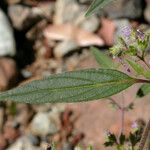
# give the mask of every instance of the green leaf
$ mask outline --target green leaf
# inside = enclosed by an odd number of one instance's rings
[[[111,2],[113,0],[94,0],[89,8],[86,13],[86,17],[87,17],[94,13],[100,9],[101,9]]]
[[[53,143],[52,144],[51,150],[56,150],[56,145],[57,144]]]
[[[130,45],[127,51],[123,52],[126,54],[130,54],[128,55],[135,56],[137,53],[137,49],[134,45]]]
[[[97,48],[93,47],[91,49],[94,56],[96,60],[102,69],[103,68],[107,69],[111,69],[115,68],[113,61],[105,54],[104,53],[104,52],[99,51]]]
[[[126,60],[128,63],[134,70],[138,75],[143,75],[144,71],[145,71],[143,67],[139,64],[131,60],[126,59],[128,60]]]
[[[87,148],[87,150],[93,150],[92,146],[90,144]]]
[[[143,74],[145,78],[150,79],[150,71],[145,70]]]
[[[124,145],[126,139],[125,135],[121,133],[120,138],[119,136],[119,141],[120,143],[118,144],[123,145]]]
[[[145,78],[150,79],[150,71],[145,70],[141,65],[131,60],[126,60],[128,63],[134,70],[138,75],[143,75]]]
[[[150,92],[150,84],[143,84],[138,91],[137,94],[138,97],[143,97],[149,94]]]
[[[115,70],[107,69],[89,69],[85,70],[70,72],[54,75],[51,76],[42,80],[38,80],[8,91],[4,92],[0,94],[0,100],[11,100],[19,102],[32,103],[42,103],[63,102],[77,102],[93,100],[108,97],[121,91],[127,88],[133,84],[140,81],[138,79],[134,79],[123,73]]]

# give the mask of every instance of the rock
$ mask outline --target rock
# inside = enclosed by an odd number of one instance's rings
[[[62,25],[49,25],[44,31],[44,35],[48,42],[49,41],[53,40],[58,41],[64,41],[54,49],[54,54],[56,51],[56,58],[57,56],[61,57],[65,54],[79,47],[91,46],[92,45],[103,46],[104,44],[104,42],[100,37],[93,33],[89,32],[85,30],[72,25],[73,24],[66,24]],[[60,51],[60,55],[59,53]]]
[[[102,37],[105,42],[106,45],[111,46],[115,43],[116,43],[118,39],[119,38],[117,37],[122,35],[122,29],[125,27],[131,26],[129,21],[126,19],[111,20],[109,19],[104,18],[101,20],[102,24],[101,27],[98,32],[98,34]]]
[[[23,6],[19,4],[15,4],[17,5],[10,5],[8,8],[8,13],[12,22],[14,27],[19,30],[21,30],[25,28],[25,26],[28,26],[25,24],[29,23],[27,20],[27,19],[31,14],[31,9],[28,7]]]
[[[3,125],[4,121],[4,108],[0,106],[0,132],[2,132]]]
[[[69,41],[65,41],[58,43],[54,49],[54,56],[58,58],[61,58],[62,57],[69,52],[73,50],[77,50],[75,49],[79,48],[77,44],[78,43],[73,42],[75,41],[71,41],[67,40]]]
[[[41,136],[45,136],[49,134],[53,134],[59,131],[60,127],[59,126],[55,120],[57,119],[55,118],[54,118],[47,113],[43,112],[40,112],[36,114],[31,123],[31,132],[35,135]]]
[[[102,18],[101,21],[101,26],[98,32],[98,34],[102,37],[105,42],[105,44],[109,46],[113,45],[114,41],[115,26],[115,25],[114,21],[110,20],[111,19]]]
[[[144,16],[147,22],[150,23],[150,0],[146,0],[147,5],[146,6],[145,10],[144,11]]]
[[[73,150],[74,148],[74,147],[71,143],[67,142],[66,141],[63,145],[63,150]]]
[[[21,2],[21,0],[6,0],[9,5],[15,4]]]
[[[30,138],[27,136],[23,136],[21,137],[13,144],[7,149],[5,150],[22,150],[20,149],[29,150],[40,150],[40,148],[33,146],[31,140],[30,142]]]
[[[28,71],[32,74],[32,78],[31,80],[27,80],[27,81],[31,81],[37,79],[41,79],[41,76],[45,76],[55,73],[61,73],[62,71],[62,62],[60,61],[55,60],[57,59],[44,59],[38,58],[34,63],[26,68],[27,72]],[[45,105],[48,106],[48,104]]]
[[[17,104],[16,108],[17,112],[15,118],[15,120],[23,126],[27,126],[28,124],[31,120],[35,113],[32,107],[32,105],[26,104]]]
[[[12,122],[9,122],[9,121],[5,124],[4,128],[4,132],[3,135],[6,140],[10,143],[14,142],[20,135],[20,131],[18,127],[13,126]]]
[[[4,150],[5,149],[7,145],[7,141],[6,140],[2,134],[0,134],[0,150]]]
[[[71,24],[65,24],[61,25],[50,25],[46,27],[48,28],[45,28],[44,33],[45,38],[49,41],[53,40],[60,41],[70,41],[68,40],[76,42],[78,45],[79,46],[88,46],[93,45],[102,46],[104,45],[104,41],[99,37],[95,34],[87,31],[78,27],[75,26]]]
[[[38,7],[34,7],[32,8],[18,4],[14,4],[16,5],[10,5],[8,8],[8,13],[12,22],[14,27],[18,30],[24,30],[30,27],[34,24],[41,20],[43,15],[45,15],[42,10]]]
[[[40,15],[49,19],[49,21],[52,17],[54,11],[55,5],[54,7],[55,3],[51,1],[46,1],[48,2],[44,1],[46,2],[42,1],[40,2],[38,2],[38,4],[35,10],[34,8],[33,11],[35,13],[37,13],[38,11],[39,15]]]
[[[6,16],[2,10],[0,8],[0,36],[1,34],[0,39],[0,56],[14,56],[16,54],[16,50],[14,38],[12,29],[8,20]]]
[[[135,19],[143,17],[142,16],[142,14],[144,2],[143,0],[115,0],[117,1],[112,1],[112,3],[108,5],[108,6],[104,8],[104,14],[108,16],[108,17],[112,19],[123,18]]]
[[[40,137],[32,135],[33,134],[29,134],[28,137],[31,142],[33,146],[39,146],[40,144],[40,140],[41,142]]]
[[[17,73],[16,65],[13,59],[9,58],[0,58],[0,90],[4,90],[8,88],[10,86],[12,86],[15,81],[15,80]]]
[[[62,25],[48,25],[45,29],[43,33],[46,38],[46,39],[51,40],[56,40],[58,41],[63,40],[67,40],[72,39],[74,35],[73,34],[73,25],[69,24],[66,24]]]
[[[91,32],[95,31],[98,27],[99,23],[99,19],[95,16],[97,15],[92,15],[92,16],[87,18],[85,17],[85,13],[88,7],[87,5],[82,5],[80,4],[86,2],[78,2],[75,0],[57,0],[56,3],[55,8],[55,12],[54,16],[53,23],[59,25],[61,24],[72,23],[73,25],[81,27],[81,28]],[[86,1],[87,4],[87,0]]]
[[[56,24],[62,24],[70,22],[72,22],[74,25],[74,21],[75,23],[77,17],[82,15],[80,14],[83,14],[83,10],[81,10],[81,8],[76,1],[77,0],[57,0],[55,6],[55,10],[54,21],[53,19],[55,25]]]
[[[98,28],[100,24],[99,18],[95,16],[89,17],[90,18],[85,18],[85,16],[82,17],[84,17],[83,20],[79,25],[79,27],[87,31],[91,32],[95,32]]]
[[[75,39],[79,46],[81,47],[85,47],[93,45],[98,46],[104,46],[104,42],[101,37],[93,33],[89,32],[85,30],[80,29],[76,29]]]

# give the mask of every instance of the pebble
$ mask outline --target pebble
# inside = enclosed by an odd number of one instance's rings
[[[78,4],[76,0],[57,0],[55,6],[55,10],[54,21],[53,19],[54,24],[62,24],[72,22],[74,25],[74,23],[79,16],[83,15],[83,13],[84,13],[86,9],[82,10],[84,9],[80,6]]]
[[[15,82],[15,77],[16,79],[17,73],[16,64],[13,59],[9,58],[0,58],[0,91],[5,90]]]
[[[78,43],[73,42],[75,41],[71,41],[67,40],[69,41],[65,41],[58,43],[54,49],[54,56],[58,58],[64,57],[63,56],[71,51],[76,50],[78,48],[79,48],[77,44]]]
[[[35,7],[31,8],[20,4],[16,4],[14,5],[10,5],[8,8],[8,13],[12,22],[13,26],[18,30],[24,30],[30,27],[37,22],[40,21],[43,15],[43,11],[39,7]]]
[[[16,47],[14,37],[12,28],[6,16],[2,10],[1,8],[0,11],[0,36],[1,34],[0,39],[0,56],[14,56],[16,53]]]
[[[32,144],[32,145],[36,146],[40,146],[40,144],[41,140],[39,136],[35,136],[31,134],[29,134],[28,137],[30,140]]]
[[[7,145],[7,142],[3,135],[0,134],[0,150],[4,150]]]
[[[70,23],[76,26],[80,27],[85,30],[91,32],[93,32],[97,30],[100,23],[99,20],[95,14],[94,14],[90,17],[86,18],[85,15],[85,13],[88,7],[88,5],[81,5],[81,3],[89,3],[89,0],[87,1],[78,2],[75,0],[57,0],[55,6],[55,11],[54,18],[53,20],[54,24],[59,25],[63,24]]]
[[[147,5],[146,6],[145,10],[144,11],[144,16],[147,22],[150,23],[150,0],[146,0]]]
[[[18,140],[7,149],[5,150],[40,150],[40,148],[33,146],[31,140],[30,142],[30,138],[27,136],[21,136]]]
[[[58,132],[60,128],[61,127],[57,124],[56,119],[58,118],[53,118],[52,116],[50,117],[48,113],[44,112],[38,112],[33,119],[31,123],[31,131],[34,135],[41,136],[45,136],[49,134],[53,134]]]
[[[6,0],[9,5],[15,4],[21,2],[21,0]]]
[[[24,29],[28,21],[26,19],[28,18],[31,13],[31,9],[28,7],[23,6],[19,4],[14,4],[16,5],[10,5],[8,8],[8,13],[12,22],[13,26],[17,29],[20,30]],[[26,21],[26,24],[25,22]]]
[[[4,108],[2,107],[0,107],[0,132],[2,132],[3,125],[4,121]]]
[[[105,45],[104,44],[104,42],[101,38],[101,37],[93,33],[81,28],[75,26],[71,24],[65,24],[61,25],[51,25],[47,26],[43,33],[48,42],[53,40],[58,41],[63,41],[59,43],[58,43],[54,49],[54,55],[57,57],[61,57],[68,53],[69,52],[78,48],[83,47],[94,45],[101,46]]]
[[[84,19],[83,20],[79,25],[79,27],[87,31],[91,32],[95,32],[98,28],[100,24],[99,18],[93,15],[92,17],[87,18],[86,19],[84,15],[83,17]]]
[[[9,121],[5,124],[4,129],[4,131],[3,135],[6,140],[10,143],[14,142],[20,135],[20,131],[19,128],[14,127],[16,126],[13,126],[12,122],[9,122]]]
[[[68,142],[65,142],[63,145],[63,150],[73,150],[74,149],[72,144]]]
[[[142,7],[143,3],[143,0],[114,0],[116,1],[112,1],[111,4],[107,5],[108,6],[104,8],[104,12],[103,13],[108,16],[108,17],[112,19],[123,18],[136,19],[142,17],[143,5]]]

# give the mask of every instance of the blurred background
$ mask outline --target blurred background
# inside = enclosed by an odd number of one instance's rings
[[[140,29],[146,33],[150,33],[150,0],[116,0],[103,9],[102,11],[87,18],[84,15],[92,0],[0,0],[0,91],[4,91],[14,87],[49,75],[78,69],[99,67],[89,49],[91,46],[95,46],[102,51],[106,51],[111,46],[116,43],[117,36],[121,34],[121,29],[126,26],[131,26]],[[111,108],[109,100],[102,100],[83,103],[69,104],[46,104],[34,105],[9,102],[0,102],[0,150],[46,150],[47,144],[55,141],[57,145],[58,150],[72,150],[80,143],[84,148],[89,144],[93,146],[94,150],[101,150],[105,149],[103,145],[105,138],[105,132],[109,130],[117,134],[119,133],[120,123],[120,112]],[[133,110],[126,113],[125,118],[125,133],[128,134],[132,123],[139,118],[146,122],[149,117],[150,108],[149,95],[142,99],[135,99],[135,94],[139,86],[131,88],[124,92],[125,103],[128,104],[135,100],[135,105]],[[123,98],[120,94],[113,97],[118,101]]]

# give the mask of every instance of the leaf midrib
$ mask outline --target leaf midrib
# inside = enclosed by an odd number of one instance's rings
[[[12,94],[14,93],[9,93],[9,96],[5,96],[5,92],[4,91],[4,96],[1,97],[4,97],[15,96],[19,95],[17,96],[22,95],[31,94],[37,92],[35,93],[40,92],[52,92],[65,90],[69,89],[67,90],[72,89],[78,89],[95,87],[100,88],[98,87],[105,86],[110,85],[110,86],[114,84],[116,85],[117,83],[117,85],[126,83],[130,83],[131,84],[136,82],[136,79],[132,78],[130,79],[128,79],[120,81],[116,81],[116,80],[108,82],[103,82],[99,83],[95,84],[97,83],[89,84],[74,86],[63,87],[57,88],[52,88],[42,89],[38,89],[31,91],[20,93],[16,93]],[[8,94],[7,91],[6,93]],[[10,92],[9,90],[8,92]]]

